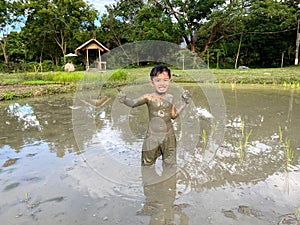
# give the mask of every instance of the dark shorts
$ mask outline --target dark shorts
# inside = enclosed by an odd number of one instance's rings
[[[147,135],[144,141],[142,149],[142,155],[141,162],[142,166],[149,166],[155,164],[156,161],[158,157],[162,156],[163,162],[166,164],[173,165],[171,164],[176,164],[176,138],[174,133],[172,132],[173,133],[169,133],[166,135],[153,135],[147,134]]]

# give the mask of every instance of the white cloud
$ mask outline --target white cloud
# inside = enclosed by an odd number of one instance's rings
[[[87,2],[92,5],[93,5],[95,9],[96,9],[101,13],[105,12],[106,10],[105,5],[107,5],[115,3],[117,1],[111,0],[91,0]]]

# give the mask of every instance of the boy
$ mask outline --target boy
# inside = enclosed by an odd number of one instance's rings
[[[188,91],[184,91],[182,95],[183,103],[179,109],[176,109],[173,103],[173,96],[167,93],[171,80],[171,72],[168,67],[161,65],[153,68],[150,73],[151,84],[154,89],[153,93],[144,95],[139,98],[133,100],[126,97],[126,94],[119,89],[119,101],[124,104],[133,108],[145,104],[148,106],[149,118],[149,123],[147,133],[143,144],[141,162],[142,166],[150,166],[155,164],[157,158],[161,155],[165,165],[171,166],[176,164],[176,139],[173,128],[172,120],[178,117],[180,113],[189,102],[191,97]]]

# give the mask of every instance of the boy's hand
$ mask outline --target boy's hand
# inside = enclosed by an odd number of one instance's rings
[[[119,99],[119,101],[120,103],[124,103],[126,99],[126,94],[119,88],[121,87],[117,87],[117,89],[119,93],[118,97]]]
[[[189,91],[188,90],[184,90],[182,93],[181,98],[182,96],[182,101],[187,104],[189,104],[191,100],[191,95]]]

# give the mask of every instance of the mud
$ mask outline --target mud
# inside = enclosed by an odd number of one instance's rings
[[[141,147],[147,119],[146,109],[142,108],[124,112],[120,107],[117,115],[112,112],[117,106],[112,92],[102,94],[112,98],[99,108],[81,101],[81,107],[74,107],[74,95],[49,96],[40,98],[17,100],[0,103],[0,216],[1,224],[80,224],[84,225],[95,224],[173,224],[192,225],[205,224],[244,225],[295,224],[299,223],[300,181],[299,141],[300,113],[300,93],[296,90],[258,88],[250,86],[223,87],[223,92],[226,103],[226,124],[223,142],[215,148],[214,133],[217,127],[213,123],[214,116],[204,95],[199,92],[199,88],[192,86],[185,86],[192,93],[194,106],[186,116],[195,116],[175,122],[176,133],[179,145],[178,154],[178,171],[163,182],[156,182],[149,186],[144,183],[140,166]],[[287,165],[285,139],[290,139],[290,146],[293,156]],[[190,132],[184,133],[185,129],[181,124],[186,123],[189,132],[197,120],[201,129],[195,134]],[[251,132],[242,158],[240,154],[240,142],[245,143],[245,136]],[[85,113],[83,118],[75,123],[74,111]],[[162,173],[161,158],[157,160],[156,171],[159,177]],[[196,140],[193,148],[188,148],[186,140]],[[206,129],[206,145],[203,144],[203,129]],[[209,162],[204,160],[205,153],[212,156]],[[19,159],[14,162],[4,164],[11,159]]]

